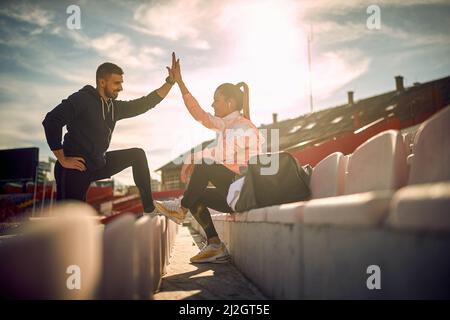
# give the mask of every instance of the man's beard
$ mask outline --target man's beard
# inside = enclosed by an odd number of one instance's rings
[[[107,98],[110,98],[114,100],[118,97],[118,92],[110,91],[106,88],[105,89],[105,94]]]

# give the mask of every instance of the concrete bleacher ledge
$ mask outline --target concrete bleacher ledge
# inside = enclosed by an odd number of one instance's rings
[[[311,183],[313,200],[251,210],[243,213],[230,214],[214,213],[213,220],[219,235],[230,251],[234,264],[269,297],[278,299],[450,299],[450,107],[446,107],[420,126],[414,138],[412,154],[407,163],[408,149],[411,141],[396,130],[390,130],[379,134],[358,147],[351,156],[335,153],[325,158],[314,168]],[[368,290],[367,283],[370,274],[368,267],[374,265],[380,268],[381,289]],[[192,227],[202,232],[195,220]]]

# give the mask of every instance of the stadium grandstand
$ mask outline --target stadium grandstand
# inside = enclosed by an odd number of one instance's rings
[[[1,297],[52,299],[383,299],[450,299],[450,77],[405,87],[401,76],[396,76],[395,90],[355,101],[353,92],[348,92],[347,103],[283,121],[274,114],[272,124],[261,125],[260,129],[279,129],[279,150],[291,153],[301,165],[313,166],[310,184],[312,200],[284,204],[235,213],[213,212],[213,223],[231,255],[229,266],[193,267],[186,257],[202,240],[203,230],[191,216],[180,226],[163,216],[144,216],[138,193],[130,191],[115,192],[113,183],[93,184],[88,191],[87,203],[55,203],[55,184],[47,178],[53,162],[39,163],[38,148],[4,150],[0,151],[2,192],[0,196],[0,269]],[[172,161],[161,167],[161,191],[154,192],[154,199],[169,199],[181,196],[185,186],[180,179],[181,166]],[[68,274],[76,274],[78,268],[84,273],[80,283],[68,281]],[[373,281],[371,274],[381,273],[381,284]],[[19,153],[27,155],[23,163],[16,162]],[[79,286],[79,290],[67,290],[71,286]],[[215,275],[196,279],[200,274]]]

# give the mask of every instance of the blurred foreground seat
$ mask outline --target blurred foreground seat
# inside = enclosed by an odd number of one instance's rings
[[[93,217],[97,214],[89,205],[79,202],[73,202],[54,206],[51,213],[54,217],[35,222],[31,222],[24,226],[23,233],[0,242],[0,270],[1,296],[10,299],[91,299],[96,297],[100,278],[102,245],[101,236],[101,228]],[[51,215],[48,211],[44,215]]]

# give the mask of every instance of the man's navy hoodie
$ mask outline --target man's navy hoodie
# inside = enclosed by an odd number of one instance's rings
[[[48,113],[42,123],[45,129],[46,138],[51,151],[63,148],[65,156],[78,156],[85,159],[88,170],[93,171],[97,170],[105,165],[105,153],[109,146],[116,121],[136,116],[145,112],[157,105],[162,99],[155,91],[138,99],[129,101],[111,100],[108,105],[101,97],[96,89],[90,85],[86,85],[77,92],[71,95]],[[67,124],[67,132],[64,136],[64,141],[61,145],[62,129]]]

